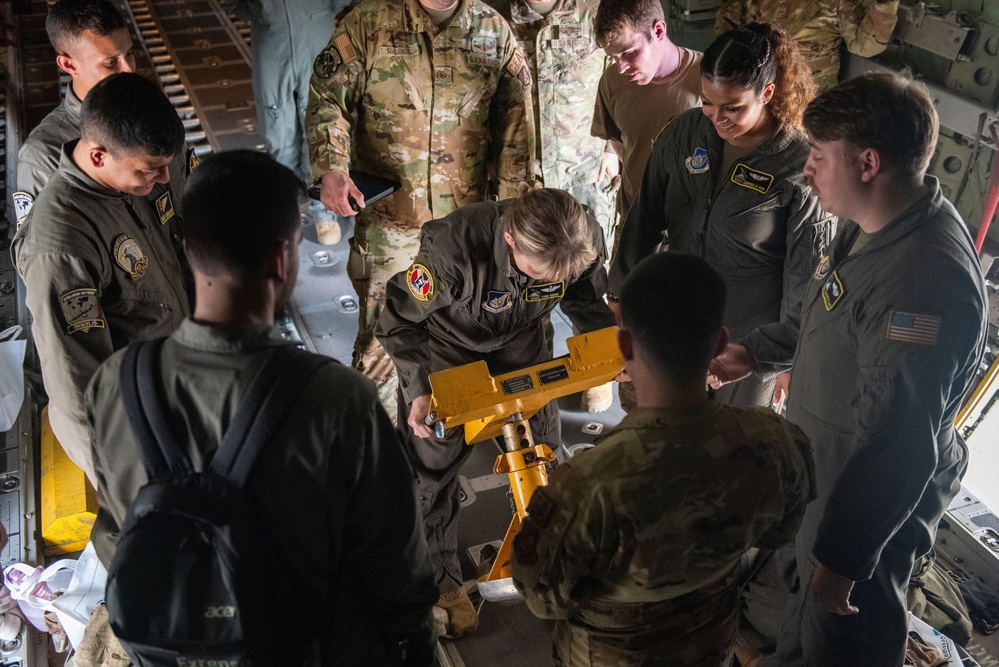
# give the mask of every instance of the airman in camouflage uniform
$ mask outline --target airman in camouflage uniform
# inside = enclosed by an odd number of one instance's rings
[[[793,539],[813,492],[811,455],[802,432],[766,408],[736,408],[719,403],[704,390],[703,377],[711,351],[728,340],[721,327],[724,286],[719,276],[700,259],[689,255],[663,254],[648,257],[629,278],[621,297],[623,330],[618,335],[627,370],[635,382],[640,407],[630,412],[618,427],[553,473],[549,486],[535,490],[524,524],[514,543],[513,578],[534,615],[555,620],[554,651],[556,665],[728,666],[739,622],[739,583],[745,575],[744,553],[752,547],[777,548]],[[635,309],[652,313],[639,324]],[[705,316],[703,304],[720,303]],[[632,299],[636,291],[646,292],[640,299]]]
[[[715,33],[719,34],[752,22],[766,22],[780,27],[794,38],[810,66],[817,85],[825,89],[838,81],[840,65],[840,45],[844,43],[850,52],[863,57],[870,57],[882,53],[888,46],[897,18],[898,0],[811,0],[804,2],[796,0],[727,0],[716,16]]]
[[[604,230],[606,245],[611,248],[611,235],[614,219],[615,194],[611,185],[597,183],[601,159],[606,149],[616,164],[617,156],[606,142],[590,135],[594,103],[600,78],[610,61],[595,41],[594,22],[600,0],[557,0],[554,7],[544,16],[538,12],[537,0],[511,0],[492,3],[508,20],[525,53],[536,85],[533,98],[539,160],[535,170],[546,187],[565,189],[586,206]]]
[[[379,385],[379,394],[390,414],[395,414],[396,379],[393,364],[372,334],[385,297],[385,281],[410,265],[418,249],[421,225],[430,220],[442,218],[465,204],[484,200],[487,195],[487,171],[494,167],[500,198],[515,196],[519,184],[528,180],[535,150],[530,71],[506,20],[479,0],[460,0],[454,14],[438,27],[418,0],[369,0],[351,11],[337,28],[327,48],[316,58],[306,122],[314,182],[323,181],[322,198],[327,207],[343,215],[342,202],[334,204],[332,183],[351,168],[398,181],[402,189],[358,212],[347,270],[360,300],[359,330],[354,349],[354,365]]]

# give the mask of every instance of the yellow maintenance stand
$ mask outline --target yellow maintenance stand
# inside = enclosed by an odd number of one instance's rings
[[[518,533],[534,490],[547,484],[547,464],[556,458],[548,444],[535,444],[528,420],[551,400],[609,382],[623,371],[624,365],[617,343],[617,327],[610,327],[567,339],[568,355],[527,368],[492,377],[484,360],[432,374],[430,378],[432,393],[428,425],[432,425],[440,438],[447,428],[464,426],[465,443],[469,445],[502,436],[506,452],[498,457],[494,465],[494,473],[508,475],[515,506],[515,512],[495,561],[489,573],[479,579],[478,588],[484,600],[503,602],[519,599],[519,594],[512,582],[509,564],[513,541]]]

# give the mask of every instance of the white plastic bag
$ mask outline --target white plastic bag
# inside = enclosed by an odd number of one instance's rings
[[[82,639],[85,627],[92,613],[104,596],[107,573],[97,556],[92,544],[88,543],[86,548],[77,560],[66,559],[60,560],[45,568],[18,563],[10,566],[4,570],[4,580],[25,616],[39,631],[46,632],[44,613],[51,610],[55,613],[70,643],[76,648]]]
[[[52,604],[52,608],[55,612],[70,642],[74,648],[78,646],[83,638],[85,628],[93,612],[104,597],[107,576],[107,572],[97,555],[91,542],[87,546],[76,562],[76,568],[68,588],[63,595],[57,598]]]
[[[22,326],[13,326],[0,333],[0,431],[6,431],[12,428],[20,410],[24,396],[24,380],[23,363],[26,346],[26,340],[16,340],[22,330]]]

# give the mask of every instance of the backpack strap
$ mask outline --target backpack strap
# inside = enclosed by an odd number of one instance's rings
[[[177,437],[174,426],[165,414],[166,404],[161,381],[160,366],[161,351],[166,338],[135,343],[127,347],[120,372],[120,381],[125,409],[137,441],[138,448],[149,480],[161,479],[174,474],[191,473],[192,465]]]
[[[254,465],[261,452],[271,440],[292,404],[318,369],[335,360],[321,355],[309,353],[292,346],[282,346],[275,349],[268,357],[248,388],[209,466],[210,470],[240,487],[245,486]]]

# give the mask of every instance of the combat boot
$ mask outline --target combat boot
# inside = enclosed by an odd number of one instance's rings
[[[445,626],[444,638],[454,639],[476,630],[478,626],[478,619],[476,611],[463,587],[458,589],[442,593],[433,611],[434,618],[439,630],[441,625]],[[446,614],[447,619],[445,624],[442,611]]]

